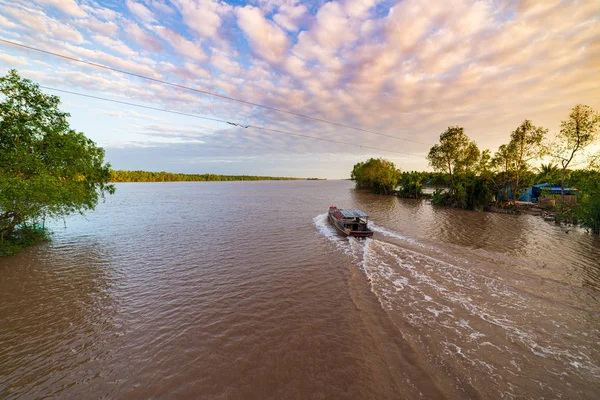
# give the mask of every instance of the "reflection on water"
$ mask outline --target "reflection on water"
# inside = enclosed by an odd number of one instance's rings
[[[68,218],[66,229],[58,222],[53,243],[26,250],[21,255],[0,260],[0,397],[119,398],[179,397],[186,398],[490,398],[595,398],[600,389],[599,348],[600,239],[576,229],[569,232],[536,217],[472,212],[431,206],[427,201],[401,199],[354,190],[349,181],[312,182],[246,182],[117,184],[117,194],[85,217]],[[362,209],[371,215],[374,239],[359,241],[338,236],[326,223],[325,212],[330,205]]]
[[[105,343],[112,341],[118,328],[113,321],[118,308],[111,295],[115,277],[101,250],[93,246],[79,246],[75,249],[61,244],[50,250],[45,244],[41,249],[29,249],[20,255],[2,260],[0,280],[0,344],[0,386],[5,388],[4,395],[13,398],[49,396],[60,394],[65,387],[93,379],[104,367],[103,362],[110,357],[105,347]],[[52,258],[44,250],[52,251]]]

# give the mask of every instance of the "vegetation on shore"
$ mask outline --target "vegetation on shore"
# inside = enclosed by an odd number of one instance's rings
[[[94,209],[101,197],[114,192],[114,186],[110,184],[110,165],[104,163],[104,151],[84,135],[71,129],[67,120],[70,115],[59,110],[60,100],[57,96],[44,94],[36,84],[27,79],[21,78],[14,69],[0,79],[0,255],[15,254],[20,248],[48,239],[42,222],[48,218],[57,218]]]
[[[500,146],[493,156],[489,150],[480,151],[476,143],[469,138],[462,127],[452,126],[440,135],[440,141],[430,149],[427,158],[435,172],[400,172],[390,161],[379,159],[356,164],[352,172],[352,177],[358,188],[369,188],[376,193],[393,193],[396,188],[395,183],[400,186],[396,194],[402,197],[418,198],[422,196],[424,186],[444,186],[434,192],[432,198],[432,204],[475,210],[487,210],[491,207],[502,208],[514,207],[524,189],[538,183],[561,184],[561,194],[553,207],[558,222],[577,222],[594,233],[600,234],[600,152],[588,157],[583,169],[569,169],[575,159],[582,156],[586,148],[598,142],[600,129],[600,115],[588,106],[576,104],[566,120],[562,121],[561,129],[553,142],[547,139],[548,130],[526,120],[511,133],[509,142]],[[576,187],[579,191],[576,204],[565,201],[565,187]],[[544,157],[550,157],[553,161],[538,167],[533,166]],[[369,173],[365,173],[366,165],[370,166]]]
[[[111,170],[110,182],[170,182],[193,181],[246,181],[279,180],[321,180],[318,178],[303,178],[281,177],[260,176],[242,175],[227,175],[205,174],[194,174],[172,173],[162,171],[158,172],[143,171],[139,170],[134,171],[118,170]]]
[[[389,194],[394,192],[399,180],[401,173],[392,162],[379,158],[371,158],[365,162],[361,162],[355,165],[351,174],[351,179],[355,181],[358,188],[367,188],[378,194]]]

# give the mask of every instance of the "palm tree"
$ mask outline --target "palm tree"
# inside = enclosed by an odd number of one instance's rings
[[[536,179],[538,183],[557,183],[560,179],[560,170],[557,165],[550,162],[547,164],[542,164],[538,170],[540,171],[537,176]]]

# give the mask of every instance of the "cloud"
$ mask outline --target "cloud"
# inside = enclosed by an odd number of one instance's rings
[[[139,56],[136,60],[130,59],[127,60],[117,56],[100,51],[85,48],[68,44],[65,44],[63,48],[63,53],[70,53],[84,59],[98,62],[102,64],[143,75],[154,77],[160,77],[151,66],[155,66],[155,62],[150,59],[145,59]]]
[[[186,62],[183,67],[189,72],[196,78],[200,77],[205,78],[209,78],[212,76],[209,71],[195,64],[190,62]]]
[[[108,36],[113,36],[118,32],[119,28],[115,22],[111,21],[101,21],[94,17],[92,17],[85,20],[81,23],[82,26],[94,32]]]
[[[240,65],[229,57],[228,57],[226,53],[220,52],[215,52],[211,58],[211,65],[220,71],[225,73],[231,76],[239,76],[241,72]]]
[[[102,111],[101,113],[105,115],[118,118],[122,118],[126,115],[124,112],[120,111]]]
[[[20,23],[16,30],[25,30],[39,34],[66,41],[76,43],[83,43],[84,39],[82,35],[78,30],[67,24],[48,17],[41,11],[25,7],[21,8],[7,6],[2,9],[6,16],[10,16]]]
[[[310,72],[306,65],[306,64],[303,60],[296,56],[291,56],[286,59],[284,66],[287,72],[299,79],[309,78]]]
[[[85,11],[79,6],[75,0],[38,0],[38,4],[47,4],[51,5],[55,7],[61,11],[71,16],[81,18],[86,16]]]
[[[139,18],[142,22],[149,23],[155,21],[155,17],[153,12],[149,10],[146,6],[133,0],[126,0],[126,5],[130,12]]]
[[[8,54],[0,54],[0,61],[1,61],[10,65],[10,67],[18,67],[23,66],[28,64],[28,60],[26,58],[17,56],[13,56]]]
[[[202,78],[209,78],[213,75],[209,71],[195,63],[191,62],[186,62],[180,65],[176,65],[172,63],[166,62],[162,62],[158,65],[157,69],[164,73],[176,76],[186,81],[190,82],[194,82]]]
[[[340,3],[334,2],[330,2],[322,6],[319,10],[316,16],[316,24],[310,32],[317,45],[332,51],[336,51],[344,44],[349,45],[358,39],[357,33],[352,26],[352,22]]]
[[[147,50],[152,51],[158,52],[163,50],[163,47],[158,38],[149,32],[141,28],[134,22],[129,21],[124,24],[124,30],[130,39]]]
[[[119,17],[119,13],[109,8],[103,7],[94,3],[90,3],[94,5],[88,5],[84,4],[80,7],[88,13],[106,21],[114,21]]]
[[[284,31],[280,29],[277,25],[267,20],[258,8],[250,6],[237,9],[238,24],[244,33],[254,53],[268,62],[276,64],[282,62],[289,47],[289,40]]]
[[[222,23],[220,14],[228,12],[232,7],[210,0],[175,0],[174,2],[179,9],[183,19],[189,29],[195,33],[201,39],[207,38],[215,35]]]
[[[289,31],[298,31],[300,25],[306,24],[308,20],[308,9],[304,4],[296,5],[292,5],[284,4],[279,7],[278,13],[273,16],[273,20],[280,26],[285,29]]]
[[[149,5],[152,8],[162,15],[173,15],[176,11],[170,7],[164,0],[150,0]]]
[[[193,42],[187,39],[172,29],[157,25],[152,28],[157,34],[179,53],[180,56],[184,57],[188,57],[196,61],[203,62],[208,60],[208,57],[200,45]]]
[[[4,17],[5,16],[0,15],[0,26],[4,27],[6,29],[10,29],[19,28],[19,25],[11,21]]]
[[[378,0],[346,0],[344,3],[344,9],[347,15],[351,18],[364,18],[368,16],[369,10],[379,2]]]
[[[137,55],[137,52],[128,47],[125,43],[117,39],[113,39],[109,37],[100,35],[94,35],[92,39],[97,43],[103,46],[127,57],[133,57]]]

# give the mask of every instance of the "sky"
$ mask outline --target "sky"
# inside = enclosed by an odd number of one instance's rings
[[[348,178],[354,164],[372,157],[384,157],[403,170],[429,170],[426,155],[448,126],[461,125],[481,149],[496,150],[526,118],[548,129],[552,137],[573,106],[582,103],[600,111],[600,1],[512,0],[383,1],[371,0],[322,1],[272,0],[238,1],[192,0],[0,0],[0,38],[140,75],[314,118],[310,119],[187,90],[17,47],[0,42],[0,75],[12,68],[42,86],[194,115],[185,116],[42,89],[62,98],[62,109],[70,113],[71,128],[83,132],[106,150],[106,158],[115,169],[181,172],[333,178]],[[339,143],[296,136],[290,134],[312,136]]]

